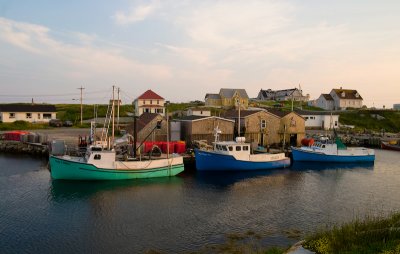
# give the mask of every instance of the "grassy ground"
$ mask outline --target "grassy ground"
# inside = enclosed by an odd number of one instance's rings
[[[350,111],[340,112],[340,116],[339,120],[341,124],[351,125],[355,125],[359,130],[368,129],[366,130],[380,131],[383,129],[387,132],[391,132],[395,133],[400,132],[400,111],[386,110],[356,110]]]
[[[31,123],[24,121],[16,121],[12,123],[0,123],[0,131],[22,130],[44,129],[52,128],[46,123]]]
[[[322,230],[306,238],[306,242],[302,245],[308,249],[320,254],[337,253],[350,254],[363,253],[367,254],[371,253],[391,254],[400,253],[400,213],[396,213],[386,218],[368,217],[362,220],[358,219],[344,225]]]

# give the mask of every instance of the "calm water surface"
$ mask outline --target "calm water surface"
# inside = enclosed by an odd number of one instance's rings
[[[183,253],[198,249],[207,244],[221,242],[226,234],[253,231],[263,235],[265,244],[285,246],[297,241],[286,236],[285,231],[292,229],[300,230],[304,234],[328,224],[346,222],[358,216],[377,214],[381,215],[400,210],[400,164],[398,160],[400,153],[376,150],[376,164],[349,165],[295,164],[292,169],[247,173],[226,173],[210,174],[187,172],[177,177],[134,181],[110,182],[81,182],[51,181],[46,161],[27,156],[0,154],[0,253],[141,253],[151,249],[171,253]]]

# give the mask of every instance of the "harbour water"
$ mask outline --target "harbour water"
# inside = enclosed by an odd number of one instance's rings
[[[262,236],[262,243],[271,245],[286,246],[299,240],[288,235],[288,231],[299,231],[299,237],[324,226],[344,222],[367,215],[383,215],[400,210],[400,167],[398,152],[376,150],[376,160],[374,164],[349,165],[329,165],[306,163],[296,164],[290,169],[244,173],[212,173],[186,172],[178,177],[114,182],[86,182],[52,181],[47,166],[47,161],[21,155],[0,154],[0,233],[1,253],[142,253],[148,250],[156,250],[166,253],[184,253],[199,249],[208,244],[221,243],[227,234],[254,232]]]

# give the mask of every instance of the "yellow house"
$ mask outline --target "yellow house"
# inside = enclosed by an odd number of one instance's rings
[[[248,108],[249,98],[245,89],[237,89],[221,88],[219,94],[211,94],[207,93],[205,97],[205,106],[213,107],[232,108],[236,108],[240,105],[241,109],[246,109]]]

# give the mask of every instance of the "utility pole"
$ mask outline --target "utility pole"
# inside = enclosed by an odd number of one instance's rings
[[[114,132],[115,128],[114,130],[115,118],[115,103],[114,105],[115,101],[114,94],[115,86],[113,86],[112,101],[112,142],[111,140],[113,146],[114,140]]]
[[[86,89],[81,86],[80,88],[77,88],[81,90],[80,95],[80,125],[82,125],[83,113],[83,103],[82,105],[83,99],[83,90]]]
[[[118,86],[117,93],[117,129],[119,130],[120,114],[120,89]]]

